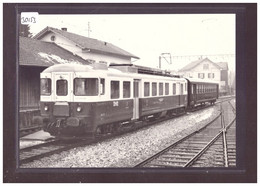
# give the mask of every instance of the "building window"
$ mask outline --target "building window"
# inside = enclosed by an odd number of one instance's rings
[[[130,82],[128,81],[124,81],[123,84],[123,98],[130,98],[130,91],[131,93],[130,88]]]
[[[152,85],[152,96],[156,96],[157,94],[157,83],[153,82]]]
[[[204,70],[208,70],[209,68],[209,64],[203,64],[203,68]]]
[[[144,82],[144,96],[146,97],[150,95],[150,83],[148,82]]]
[[[204,73],[198,73],[198,78],[204,79]]]
[[[56,39],[56,38],[53,34],[51,37],[51,41],[55,41]]]
[[[120,95],[119,90],[120,90],[119,87],[119,81],[111,81],[111,99],[115,99],[119,98]]]
[[[214,73],[208,73],[208,78],[210,79],[214,79]]]

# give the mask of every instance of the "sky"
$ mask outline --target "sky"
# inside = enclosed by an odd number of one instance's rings
[[[66,27],[70,32],[108,42],[113,44],[141,58],[135,61],[134,64],[153,67],[158,67],[159,63],[159,56],[163,53],[169,53],[172,57],[172,65],[168,64],[169,58],[162,60],[162,66],[166,69],[178,70],[193,60],[196,60],[197,56],[190,59],[186,58],[182,59],[175,56],[206,55],[231,54],[235,54],[235,14],[127,14],[113,14],[108,15],[40,15],[37,24],[30,25],[30,30],[34,35],[43,29],[47,26],[58,28]],[[213,58],[212,62],[228,62],[231,69],[235,69],[235,58],[219,59]],[[91,32],[87,32],[90,27]]]

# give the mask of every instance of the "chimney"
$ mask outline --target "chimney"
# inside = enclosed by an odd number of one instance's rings
[[[61,28],[61,30],[66,31],[67,31],[67,28]]]

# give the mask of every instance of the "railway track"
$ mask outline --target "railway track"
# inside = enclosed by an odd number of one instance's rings
[[[23,128],[19,130],[19,136],[22,137],[26,136],[27,135],[31,134],[40,130],[41,130],[42,126],[30,126],[32,127]]]
[[[189,135],[166,148],[142,162],[134,167],[151,167],[156,168],[179,167],[232,167],[236,166],[236,147],[235,116],[226,126],[224,119],[224,113],[221,105],[221,110],[220,114],[203,128]]]
[[[119,137],[119,136],[124,134],[127,132],[132,132],[142,127],[135,125],[126,131],[122,131],[115,134],[112,134],[100,135],[95,138],[89,138],[85,139],[77,138],[71,141],[72,140],[55,140],[23,148],[19,150],[19,163],[20,167],[23,164],[31,162],[35,160],[38,160],[44,157],[59,153],[63,151],[69,150],[77,147],[84,146],[96,143],[96,142],[100,142],[113,137]],[[150,122],[151,125],[157,123],[157,122],[161,122],[170,118],[162,118],[157,120]],[[145,122],[143,126],[143,127],[147,127],[149,125]],[[176,117],[183,115],[181,114]]]
[[[19,150],[20,159],[19,163],[20,165],[34,161],[42,158],[48,156],[59,153],[63,151],[68,150],[73,148],[82,146],[92,142],[90,141],[84,141],[80,140],[70,141],[54,140],[49,142],[48,142],[32,146],[24,148]]]

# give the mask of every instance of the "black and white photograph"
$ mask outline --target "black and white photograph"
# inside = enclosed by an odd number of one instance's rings
[[[236,140],[235,57],[235,14],[202,14],[190,15],[186,14],[162,15],[153,15],[39,15],[36,23],[28,25],[22,24],[19,31],[20,99],[20,131],[25,133],[20,138],[20,166],[25,168],[56,167],[183,167],[189,166],[196,167],[236,167]],[[31,133],[34,128],[35,132]]]
[[[20,171],[63,170],[71,169],[80,170],[115,170],[119,169],[136,171],[140,170],[148,171],[209,170],[235,171],[245,163],[240,163],[241,141],[239,127],[245,128],[241,122],[237,123],[238,97],[237,80],[238,56],[238,29],[240,24],[236,13],[225,12],[215,13],[206,12],[198,13],[183,12],[171,13],[84,13],[41,13],[36,11],[18,11],[17,18],[17,87],[16,166]]]

